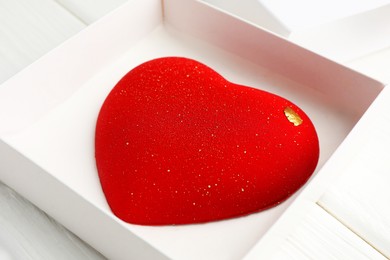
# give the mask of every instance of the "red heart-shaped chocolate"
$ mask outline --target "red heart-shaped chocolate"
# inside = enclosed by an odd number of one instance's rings
[[[212,221],[244,215],[277,205],[298,190],[308,179],[316,167],[319,155],[318,138],[313,124],[304,112],[289,101],[271,93],[229,82],[209,67],[191,59],[176,57],[167,57],[148,61],[135,68],[123,77],[107,97],[98,116],[95,141],[97,169],[104,193],[114,214],[126,222],[147,225],[183,224]]]

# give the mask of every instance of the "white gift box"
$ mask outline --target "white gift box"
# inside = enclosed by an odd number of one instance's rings
[[[252,24],[246,23],[201,1],[191,0],[152,0],[138,1],[132,0],[75,36],[3,84],[0,89],[0,179],[31,201],[106,256],[113,259],[232,259],[244,257],[256,243],[262,240],[264,235],[296,199],[296,195],[280,205],[268,210],[243,217],[203,224],[155,227],[127,224],[115,217],[110,210],[101,189],[94,161],[94,132],[97,115],[103,101],[116,82],[128,71],[139,64],[150,59],[163,56],[184,56],[196,59],[212,67],[230,81],[266,90],[287,98],[302,108],[311,118],[317,129],[320,141],[321,153],[320,161],[315,174],[319,172],[326,161],[333,161],[333,153],[383,89],[383,84],[318,55]],[[310,187],[310,180],[305,187]]]
[[[251,22],[259,25],[304,47],[314,51],[320,54],[338,61],[348,61],[363,56],[390,46],[390,0],[363,0],[359,1],[349,0],[338,0],[322,1],[300,0],[296,1],[282,0],[251,0],[241,1],[205,0],[208,2]]]

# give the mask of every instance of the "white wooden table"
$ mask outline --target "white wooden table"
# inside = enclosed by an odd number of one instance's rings
[[[373,233],[378,232],[369,229],[378,227],[369,223],[359,223],[359,219],[353,219],[354,214],[365,212],[365,220],[376,219],[385,225],[390,223],[390,210],[385,207],[376,206],[371,212],[364,209],[365,205],[360,205],[360,208],[348,208],[348,204],[354,204],[354,200],[362,198],[366,201],[375,200],[375,195],[357,186],[359,183],[352,184],[344,178],[339,181],[324,197],[321,203],[313,208],[311,212],[281,246],[281,250],[275,257],[279,259],[331,259],[386,259],[385,254],[375,246],[375,242],[390,248],[390,235],[385,232],[384,236],[375,237],[374,245],[366,240],[364,232]],[[34,61],[111,10],[126,0],[86,0],[82,1],[70,0],[0,0],[0,84]],[[0,259],[105,259],[102,255],[79,239],[43,212],[9,188],[0,182]],[[344,62],[349,66],[385,82],[390,82],[390,48],[352,61]],[[347,220],[355,226],[351,228],[334,216],[339,214],[340,218],[349,213],[344,211],[351,211]],[[390,198],[390,191],[384,187],[379,187],[384,198]],[[355,180],[367,183],[365,172],[361,173]],[[363,235],[359,235],[354,232],[356,225],[363,228]],[[378,185],[382,179],[376,179],[372,185]],[[335,214],[329,214],[329,210],[334,210]]]

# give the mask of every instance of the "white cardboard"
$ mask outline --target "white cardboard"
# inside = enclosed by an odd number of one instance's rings
[[[359,128],[359,135],[360,143],[365,144],[361,148],[356,150],[353,162],[345,166],[341,175],[326,191],[317,203],[344,223],[348,223],[348,227],[378,250],[388,259],[390,258],[390,209],[388,206],[390,199],[389,185],[390,181],[390,163],[387,150],[388,151],[390,144],[389,131],[390,133],[390,117],[388,112],[390,108],[390,90],[386,87],[375,101],[374,106],[370,110],[370,114],[364,117],[364,123]]]
[[[240,18],[261,26],[300,45],[315,52],[338,61],[348,61],[382,49],[390,46],[390,0],[338,0],[322,1],[300,0],[296,1],[282,0],[252,0],[242,1],[204,0],[204,1],[236,15]]]
[[[115,217],[110,211],[100,187],[95,167],[93,145],[95,120],[101,104],[112,87],[126,72],[143,61],[156,57],[177,55],[194,58],[211,66],[231,81],[267,90],[286,97],[304,109],[312,119],[320,136],[321,156],[318,170],[326,162],[383,87],[383,84],[310,52],[257,27],[236,19],[199,1],[189,0],[165,0],[162,5],[158,0],[137,1],[133,0],[76,36],[1,86],[0,93],[0,179],[44,210],[108,257],[115,259],[143,258],[204,259],[242,258],[294,200],[296,196],[272,209],[244,217],[198,225],[149,227],[126,224]]]
[[[290,32],[302,30],[338,20],[358,14],[370,11],[376,9],[385,5],[390,4],[390,0],[334,0],[322,1],[300,0],[291,1],[287,0],[257,0],[262,5],[274,15],[275,19],[279,20],[286,28]]]
[[[382,82],[389,84],[390,82],[390,46],[387,48],[382,50],[349,62],[348,61],[347,66],[357,71],[363,72],[364,74],[376,79]]]
[[[337,20],[326,23],[310,28],[293,31],[288,38],[292,41],[315,52],[338,61],[346,62],[381,50],[390,47],[390,3],[386,5]]]

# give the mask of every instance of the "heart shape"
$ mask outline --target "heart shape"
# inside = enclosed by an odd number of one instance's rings
[[[311,121],[303,111],[289,101],[271,93],[229,82],[209,67],[194,60],[180,57],[165,57],[146,62],[133,69],[121,79],[107,97],[98,116],[95,139],[95,153],[98,172],[103,191],[114,214],[126,222],[145,225],[157,225],[198,223],[224,219],[252,213],[272,207],[287,199],[307,181],[315,169],[319,155],[319,144],[315,129]]]

